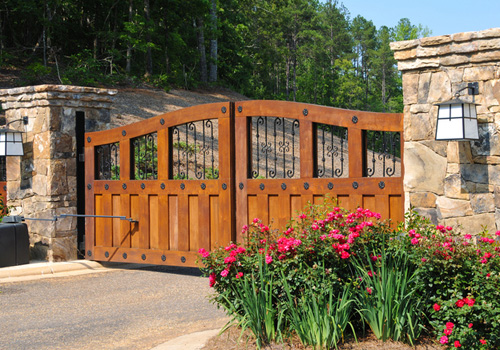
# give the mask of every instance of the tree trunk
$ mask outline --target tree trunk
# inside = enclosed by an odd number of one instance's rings
[[[212,37],[210,41],[210,54],[209,77],[209,82],[217,82],[217,56],[218,56],[217,52],[218,48],[217,37],[217,9],[216,0],[212,0],[211,3],[210,13],[211,25],[211,35]]]
[[[132,50],[132,46],[130,42],[130,40],[127,45],[126,58],[126,67],[125,69],[127,73],[130,73],[131,71]],[[132,22],[133,18],[133,0],[129,0],[128,18],[129,22]]]
[[[152,51],[150,46],[151,42],[151,35],[148,27],[146,38],[146,40],[148,45],[146,49],[146,67],[145,77],[152,76],[153,72]],[[149,0],[144,0],[144,9],[145,19],[147,23],[147,27],[149,26],[150,18],[150,5]]]
[[[196,28],[198,43],[198,48],[200,55],[200,78],[201,82],[206,83],[208,82],[207,71],[207,66],[205,46],[204,38],[203,19],[199,17],[197,20],[193,20],[194,27]]]

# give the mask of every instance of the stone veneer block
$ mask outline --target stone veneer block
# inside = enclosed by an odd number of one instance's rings
[[[405,171],[404,185],[406,191],[424,192],[426,191],[441,195],[444,193],[443,182],[446,175],[446,158],[443,157],[437,154],[427,147],[417,142],[406,142],[405,145],[404,160],[405,168],[412,171]]]
[[[464,217],[460,217],[450,218],[443,221],[443,224],[451,226],[455,228],[460,232],[464,234],[471,234],[476,235],[483,231],[485,227],[489,230],[494,232],[496,226],[495,213],[486,213],[482,214]]]
[[[438,210],[438,219],[445,219],[455,217],[462,217],[472,215],[473,213],[472,207],[470,201],[466,200],[451,199],[443,196],[437,198],[436,202],[436,206]]]

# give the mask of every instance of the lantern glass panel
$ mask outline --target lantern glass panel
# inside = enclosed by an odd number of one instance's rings
[[[442,119],[438,119],[437,126],[436,140],[462,139],[464,137],[463,130],[463,124],[461,118],[454,118],[452,119],[446,118]]]
[[[461,118],[463,114],[462,104],[452,104],[451,107],[451,118]]]
[[[465,138],[470,139],[479,139],[478,130],[478,125],[476,119],[472,119],[466,118],[468,119],[464,119],[465,133]]]

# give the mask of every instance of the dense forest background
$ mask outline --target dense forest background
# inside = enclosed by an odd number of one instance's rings
[[[29,85],[47,82],[91,86],[111,86],[147,84],[166,89],[173,87],[189,89],[212,86],[227,87],[255,99],[277,99],[304,102],[360,110],[402,112],[401,78],[389,46],[390,41],[407,40],[429,35],[429,30],[402,18],[395,28],[375,27],[373,22],[360,16],[352,18],[347,8],[337,1],[295,0],[1,0],[0,13],[0,63],[2,71],[17,71],[19,75],[16,85]]]

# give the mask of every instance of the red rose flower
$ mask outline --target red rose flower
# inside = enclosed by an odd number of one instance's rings
[[[461,347],[461,345],[459,341],[458,340],[454,342],[454,347],[457,348]]]
[[[440,310],[441,307],[436,302],[433,306],[433,308],[436,312]]]
[[[465,301],[461,299],[462,300],[458,300],[456,303],[456,306],[460,308],[461,308],[465,305]]]

